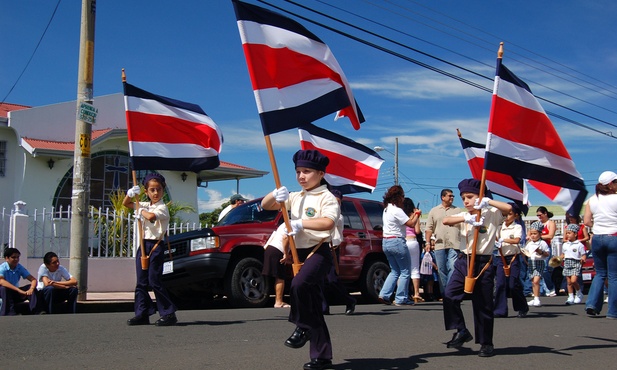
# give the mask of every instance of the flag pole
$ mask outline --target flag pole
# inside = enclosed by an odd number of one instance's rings
[[[137,221],[140,247],[141,253],[141,260],[142,270],[148,270],[148,266],[149,262],[145,253],[145,247],[143,239],[143,231],[142,224],[138,217],[135,217]],[[134,215],[139,215],[140,207],[139,198],[139,194],[135,196],[135,208]],[[136,172],[133,168],[132,173],[132,177],[134,186],[138,186]],[[126,69],[122,68],[122,80],[123,84],[126,83],[126,75],[125,70]],[[127,113],[126,117],[128,125],[128,122],[129,117]]]
[[[271,141],[269,135],[264,135],[265,140],[272,169],[275,185],[277,189],[281,187],[280,177],[279,175],[275,157],[274,154]],[[289,235],[292,237],[288,238],[290,250],[292,254],[293,262],[293,270],[294,276],[298,273],[302,264],[300,263],[293,235]],[[287,230],[292,230],[290,220],[284,203],[280,203],[281,207],[281,210]]]
[[[473,268],[475,265],[476,252],[479,235],[479,228],[474,226],[474,232],[471,255],[470,259],[468,261],[468,273],[466,279],[465,278],[464,292],[469,294],[473,293],[474,288],[476,280],[484,270],[481,270],[477,277],[474,277],[474,273]],[[482,200],[485,194],[484,190],[486,181],[486,160],[484,161],[485,165],[482,172],[481,179],[479,194],[479,200]],[[503,44],[505,43],[501,42],[498,51],[498,59],[502,59],[504,51]],[[481,217],[481,210],[479,210],[476,215],[476,221],[480,221]],[[490,120],[492,120],[493,110],[491,110],[491,115]]]

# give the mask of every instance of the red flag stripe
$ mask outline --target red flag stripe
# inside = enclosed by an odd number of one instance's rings
[[[329,158],[330,162],[327,169],[327,174],[331,174],[349,179],[369,185],[374,188],[376,186],[378,174],[378,169],[373,168],[346,156],[317,146],[310,142],[302,141],[300,146],[304,149],[316,149]]]
[[[128,129],[129,141],[142,142],[183,143],[189,143],[201,145],[208,148],[212,148],[218,152],[220,151],[221,143],[216,130],[209,126],[194,122],[181,120],[173,117],[155,115],[137,112],[127,112],[127,118],[130,123],[130,128]]]
[[[546,115],[533,110],[530,110],[512,103],[497,96],[494,100],[494,108],[495,112],[493,121],[489,123],[489,132],[504,139],[526,145],[531,147],[535,147],[562,157],[570,159],[569,153],[560,139],[550,120]]]

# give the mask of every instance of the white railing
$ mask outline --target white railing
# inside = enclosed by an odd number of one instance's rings
[[[3,207],[1,211],[0,218],[0,249],[3,249],[5,245],[8,246],[10,239],[10,225],[11,221],[12,211],[7,209]]]
[[[129,214],[125,212],[117,212],[112,209],[92,208],[89,214],[88,247],[90,257],[114,258],[119,257],[133,257],[134,255],[135,219]],[[71,207],[66,208],[35,209],[33,215],[29,217],[28,238],[29,257],[43,257],[46,252],[53,251],[60,257],[69,257],[70,241]],[[199,223],[175,223],[169,225],[168,236],[200,228]]]

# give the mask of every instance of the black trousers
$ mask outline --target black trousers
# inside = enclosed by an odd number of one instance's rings
[[[332,265],[332,259],[328,244],[323,243],[311,257],[305,260],[303,265],[298,274],[293,278],[290,288],[290,310],[289,321],[293,323],[298,327],[311,330],[310,349],[310,359],[332,359],[332,346],[330,337],[323,313],[323,298],[322,285]],[[299,249],[298,254],[301,260],[305,259],[313,248],[308,249]]]
[[[528,307],[525,296],[523,292],[523,286],[520,279],[521,262],[517,255],[512,256],[505,256],[506,263],[510,264],[510,276],[506,278],[503,266],[503,262],[500,256],[494,257],[495,275],[495,300],[494,315],[508,316],[508,308],[507,299],[509,295],[512,299],[513,309],[516,311],[527,311]]]
[[[493,298],[494,278],[494,268],[490,265],[476,281],[473,292],[471,296],[473,311],[475,334],[475,342],[484,345],[492,345],[494,320],[493,314],[494,304]],[[444,321],[446,330],[451,330],[453,329],[462,330],[466,328],[465,320],[461,307],[461,303],[465,295],[464,289],[465,279],[468,270],[467,263],[467,257],[464,254],[455,261],[454,268],[451,279],[449,280],[445,289],[443,300],[443,307]],[[489,260],[489,256],[483,256],[477,255],[474,268],[474,276],[476,276]]]

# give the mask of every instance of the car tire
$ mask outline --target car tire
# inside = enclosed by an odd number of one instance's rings
[[[226,280],[226,294],[230,301],[231,307],[237,307],[254,308],[265,307],[269,298],[270,286],[270,280],[262,275],[262,262],[255,258],[248,258],[240,259],[233,267],[230,274]]]
[[[378,303],[379,294],[390,271],[390,268],[388,264],[378,260],[370,262],[362,276],[362,282],[361,291],[366,300],[373,303]]]

